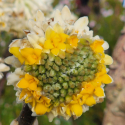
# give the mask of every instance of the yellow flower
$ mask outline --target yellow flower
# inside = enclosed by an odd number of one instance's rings
[[[103,97],[104,96],[104,92],[102,88],[99,86],[93,86],[95,85],[91,84],[91,81],[90,83],[86,83],[84,86],[84,88],[77,97],[79,100],[81,98],[80,104],[82,105],[85,104],[89,106],[91,106],[95,104],[96,104],[96,100],[95,100],[93,95],[96,95],[98,97]]]
[[[32,91],[28,89],[23,89],[20,94],[19,99],[22,99],[26,94],[25,103],[30,103],[32,105],[32,109],[36,112],[37,115],[42,115],[49,111],[50,102],[51,100],[41,94],[42,89],[40,88],[42,87],[37,87],[37,89],[36,90],[32,90]]]
[[[25,64],[29,64],[30,65],[35,64],[39,64],[40,58],[41,60],[41,56],[42,50],[40,49],[26,48],[20,50],[20,48],[18,47],[11,47],[9,50],[10,54],[11,53],[16,57],[17,57],[22,64],[25,62]]]
[[[73,35],[71,36],[67,39],[67,40],[70,45],[74,48],[76,48],[79,40],[77,37],[78,36]]]
[[[82,106],[80,105],[76,97],[74,96],[73,95],[73,100],[68,104],[65,106],[67,115],[71,116],[71,113],[76,115],[78,117],[82,115],[83,109],[82,111]]]
[[[29,64],[30,65],[35,64],[39,64],[39,62],[41,58],[41,56],[42,50],[40,49],[26,48],[23,49],[22,48],[20,52],[21,54],[25,59],[25,64]]]
[[[20,82],[16,85],[20,88],[29,88],[31,90],[36,90],[37,89],[37,85],[39,82],[40,81],[36,78],[28,74],[25,74],[25,77],[19,81]]]
[[[104,44],[104,40],[96,40],[91,44],[90,45],[90,46],[95,53],[101,53],[101,55],[104,51],[103,47],[101,46]]]
[[[60,25],[59,24],[55,24],[54,28],[53,29],[49,28],[47,29],[45,34],[46,36],[46,40],[44,44],[44,48],[46,49],[50,49],[51,51],[54,55],[58,55],[60,50],[65,51],[66,50],[66,46],[65,42],[68,36],[69,35],[64,34],[64,32]]]
[[[113,59],[109,56],[110,55],[104,54],[104,50],[102,46],[104,44],[104,40],[96,40],[91,44],[90,45],[91,49],[95,52],[96,56],[100,56],[101,58],[102,60],[100,61],[106,65],[111,65],[113,63]],[[100,54],[101,54],[102,55],[100,55]]]

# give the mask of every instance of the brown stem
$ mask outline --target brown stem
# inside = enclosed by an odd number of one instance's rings
[[[34,121],[35,121],[36,117],[31,116],[32,112],[27,104],[24,104],[24,105],[19,117],[18,116],[17,120],[19,124],[20,125],[33,125]]]
[[[125,30],[124,30],[121,35],[118,41],[114,50],[113,55],[114,62],[110,67],[110,71],[109,73],[112,77],[114,81],[114,82],[106,87],[107,104],[106,106],[105,115],[103,121],[103,125],[125,125]]]

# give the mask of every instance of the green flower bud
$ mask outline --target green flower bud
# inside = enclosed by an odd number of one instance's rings
[[[65,57],[69,60],[71,60],[72,55],[69,53],[65,53]]]
[[[74,66],[76,64],[74,62],[70,60],[69,64],[70,66]]]
[[[64,74],[60,76],[66,81],[69,81],[69,77],[66,75]]]
[[[41,59],[41,65],[44,65],[46,61],[43,59]]]
[[[38,75],[38,79],[42,81],[43,78],[42,75]]]
[[[52,95],[54,92],[54,91],[53,87],[51,87],[50,92]]]
[[[43,78],[43,83],[48,83],[48,78]]]
[[[62,97],[65,97],[67,93],[68,92],[64,89],[61,89],[60,92]]]
[[[81,81],[81,83],[84,79],[83,76],[77,76],[77,81]]]
[[[31,71],[32,70],[32,66],[28,65],[25,65],[24,67],[24,71],[27,72]]]
[[[72,96],[67,95],[65,98],[65,102],[68,103],[70,103],[72,99]]]
[[[48,59],[47,62],[48,65],[51,66],[53,65],[53,62]]]
[[[83,77],[84,81],[88,82],[86,81],[90,81],[90,78],[88,76],[85,76]]]
[[[81,91],[77,88],[74,89],[74,94],[77,94]]]
[[[56,76],[54,77],[53,78],[54,82],[57,82],[58,78]]]
[[[47,70],[51,70],[51,68],[46,62],[45,67]]]
[[[78,54],[82,51],[78,48],[76,49],[75,49],[74,53],[78,55],[80,55]]]
[[[89,69],[85,69],[85,74],[88,75],[90,74],[91,70]]]
[[[62,104],[64,102],[64,98],[62,97],[60,97],[59,100]]]
[[[38,70],[36,71],[31,71],[30,74],[36,77],[39,75],[39,71]]]
[[[70,79],[72,81],[76,81],[76,77],[75,76],[71,76]]]
[[[66,72],[66,67],[62,65],[60,67],[60,71],[64,73]]]
[[[43,72],[44,74],[46,70],[45,70],[44,66],[39,66],[39,73],[43,74]]]
[[[76,62],[75,65],[75,67],[80,67],[80,63]]]
[[[50,75],[49,71],[46,71],[46,76],[49,77],[49,73]]]
[[[96,69],[97,68],[97,64],[92,64],[91,67],[91,69]]]
[[[80,70],[78,74],[84,76],[85,74],[85,72],[86,71],[82,70],[81,71]]]
[[[61,85],[59,83],[55,83],[57,84],[54,84],[54,89],[57,90],[61,89]]]
[[[77,88],[81,88],[81,84],[83,84],[81,82],[77,82],[75,83]]]
[[[38,68],[38,65],[34,64],[33,66],[32,64],[32,69],[35,70],[39,69]]]
[[[52,77],[56,75],[56,73],[52,68],[50,71],[50,76]]]
[[[70,87],[68,90],[68,95],[71,95],[69,96],[73,95],[73,91]]]
[[[78,56],[77,60],[78,62],[83,64],[84,60],[84,58],[79,56]]]
[[[63,62],[64,65],[67,66],[69,65],[69,61],[66,59],[64,59]]]
[[[53,68],[54,70],[59,71],[59,67],[55,64],[54,63]]]
[[[49,59],[50,61],[54,61],[55,57],[51,52],[49,55]]]
[[[43,86],[43,82],[41,81],[39,81],[38,86]]]
[[[70,88],[74,88],[75,86],[75,82],[69,81],[69,84]]]
[[[57,91],[53,93],[54,97],[58,97],[60,95],[58,91]]]
[[[47,84],[46,83],[43,87],[43,91],[45,92],[49,92],[51,89],[51,85]]]
[[[47,57],[48,57],[46,53],[42,53],[41,56],[42,59],[47,59]]]
[[[50,94],[49,97],[52,101],[53,100],[55,99],[53,95]]]
[[[42,76],[43,79],[46,79],[46,75],[44,73]]]
[[[65,81],[62,85],[64,89],[68,89],[68,83],[66,82]]]
[[[62,62],[61,59],[57,56],[55,58],[55,63],[60,66],[61,64],[62,66]]]
[[[55,107],[59,106],[59,102],[60,101],[56,100],[53,105]]]
[[[64,81],[62,77],[59,77],[58,79],[60,83],[63,83]]]
[[[53,78],[49,77],[48,81],[51,85],[53,82]]]
[[[78,75],[78,71],[76,69],[72,69],[71,72],[71,74],[77,76]]]
[[[88,76],[90,80],[93,80],[95,77],[95,75],[90,75]]]
[[[71,60],[75,62],[78,61],[78,57],[77,59],[78,55],[72,55],[71,57],[73,58]]]

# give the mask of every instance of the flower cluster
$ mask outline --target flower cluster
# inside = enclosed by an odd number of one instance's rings
[[[48,115],[50,121],[57,116],[62,116],[66,119],[69,119],[72,115],[76,118],[81,117],[82,113],[88,110],[89,108],[97,103],[102,102],[105,96],[104,89],[104,85],[112,82],[112,79],[107,73],[106,65],[112,64],[113,60],[108,54],[104,54],[104,50],[108,49],[109,47],[108,43],[97,36],[93,37],[93,31],[89,30],[88,23],[88,17],[83,17],[79,18],[76,22],[72,19],[70,11],[68,7],[65,5],[61,11],[55,9],[54,17],[49,19],[45,17],[42,11],[38,10],[35,19],[29,20],[30,30],[25,30],[26,36],[24,39],[17,39],[12,42],[9,47],[9,51],[14,55],[7,58],[5,63],[11,64],[16,67],[16,70],[8,76],[8,85],[14,85],[17,91],[16,95],[18,102],[24,102],[29,104],[33,113],[32,115],[41,115],[45,114]]]
[[[28,29],[27,23],[29,22],[27,22],[32,16],[33,14],[34,16],[38,8],[42,10],[45,15],[49,15],[50,13],[53,9],[52,5],[51,5],[53,1],[54,0],[48,0],[50,1],[44,0],[24,0],[26,1],[18,0],[1,0],[0,3],[0,16],[1,16],[1,12],[4,12],[4,16],[3,17],[0,17],[1,18],[0,21],[0,25],[4,26],[2,27],[4,28],[0,28],[0,30],[8,31],[9,32],[13,33],[19,37],[22,37],[24,34],[22,29]],[[17,25],[14,24],[19,24]]]
[[[5,72],[10,70],[10,69],[6,64],[5,66],[4,61],[1,57],[0,59],[0,81],[3,77],[3,73],[1,72]]]

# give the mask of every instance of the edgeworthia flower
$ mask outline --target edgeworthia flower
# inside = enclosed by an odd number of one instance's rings
[[[5,66],[4,61],[1,57],[0,59],[0,81],[3,77],[3,73],[1,72],[5,72],[10,70],[10,69],[6,64]]]
[[[49,118],[50,122],[55,116],[62,116],[66,119],[69,119],[72,115],[74,118],[78,118],[92,106],[102,101],[105,96],[104,89],[104,85],[113,82],[112,78],[107,74],[106,65],[110,65],[113,61],[111,57],[103,52],[110,47],[108,43],[102,39],[99,38],[99,36],[93,36],[93,31],[89,30],[88,23],[88,17],[83,17],[79,18],[76,22],[72,19],[70,9],[65,5],[61,11],[57,10],[54,12],[54,16],[50,19],[46,18],[41,10],[38,10],[36,14],[35,19],[30,19],[29,24],[30,30],[25,30],[26,38],[22,39],[17,39],[12,42],[9,47],[9,50],[13,55],[6,60],[6,64],[8,62],[14,64],[11,58],[16,58],[18,61],[18,67],[12,75],[8,79],[8,84],[13,84],[17,91],[16,95],[18,102],[22,102],[28,103],[33,113],[32,115],[41,115],[46,114]]]
[[[25,1],[21,0],[3,0],[1,1],[0,2],[0,16],[2,11],[3,13],[4,11],[4,16],[0,17],[0,25],[4,26],[3,27],[2,29],[0,27],[0,30],[3,30],[13,33],[20,37],[24,36],[23,29],[28,29],[27,22],[32,16],[36,14],[37,9],[41,9],[45,15],[49,15],[50,13],[53,9],[51,3],[52,5],[53,0],[23,0]],[[14,25],[17,24],[19,25]]]

